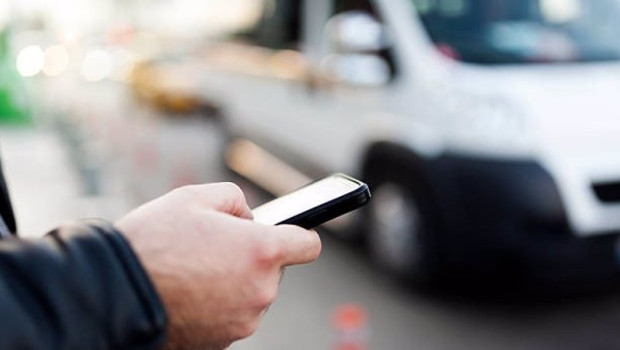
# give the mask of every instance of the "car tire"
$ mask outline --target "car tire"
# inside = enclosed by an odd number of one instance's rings
[[[410,173],[404,173],[402,168],[390,167],[383,167],[381,172],[371,175],[367,180],[371,185],[373,197],[365,209],[364,223],[367,246],[370,254],[379,267],[385,270],[402,282],[412,282],[418,285],[425,285],[429,286],[437,280],[439,272],[438,258],[435,242],[439,233],[438,227],[437,212],[433,207],[428,188],[418,177]]]

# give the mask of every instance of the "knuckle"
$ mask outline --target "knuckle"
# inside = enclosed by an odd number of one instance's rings
[[[242,323],[237,326],[233,336],[236,339],[243,339],[248,337],[254,334],[256,331],[258,327],[258,322],[254,320],[251,321]]]
[[[240,214],[240,208],[246,206],[246,199],[244,194],[242,190],[238,185],[231,182],[218,183],[219,187],[219,191],[221,191],[223,195],[224,199],[223,205],[227,208],[234,210],[234,214]]]
[[[257,306],[262,310],[263,310],[269,307],[275,300],[277,296],[277,287],[272,287],[268,288],[263,288],[257,296]]]
[[[177,187],[173,189],[169,192],[172,195],[176,195],[174,196],[182,195],[185,191],[185,187],[187,186],[182,186],[184,187]]]
[[[236,197],[245,197],[243,192],[239,185],[236,184],[231,182],[223,182],[219,184],[225,191],[229,192]]]
[[[178,187],[172,190],[172,193],[183,196],[186,196],[191,195],[196,192],[197,188],[197,185],[187,185],[179,187]]]
[[[283,251],[277,244],[275,240],[271,239],[264,239],[256,245],[256,259],[259,264],[268,266],[272,265],[281,259],[283,255]]]

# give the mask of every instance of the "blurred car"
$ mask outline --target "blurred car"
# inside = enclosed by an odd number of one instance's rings
[[[195,82],[191,79],[192,71],[191,63],[180,62],[178,58],[158,57],[157,59],[145,60],[136,64],[131,71],[129,77],[129,84],[135,96],[136,100],[163,112],[167,115],[177,117],[189,115],[201,114],[209,117],[217,114],[217,106],[215,106],[203,96],[196,93]]]
[[[527,279],[563,287],[584,282],[613,281],[617,275],[614,247],[620,228],[620,99],[620,40],[620,3],[616,0],[306,0],[264,1],[263,12],[252,27],[208,48],[205,53],[206,71],[203,91],[218,100],[238,140],[250,140],[254,148],[312,179],[338,170],[364,178],[372,187],[374,196],[366,211],[352,220],[367,242],[371,257],[397,277],[427,280],[439,277],[461,280]],[[281,171],[238,166],[240,155],[231,167],[258,183],[286,181]],[[244,158],[251,165],[257,156],[254,152]]]

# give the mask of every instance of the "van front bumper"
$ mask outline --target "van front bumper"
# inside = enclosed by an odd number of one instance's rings
[[[443,230],[440,245],[445,248],[443,258],[452,273],[458,276],[474,271],[480,276],[504,276],[511,279],[527,276],[528,280],[559,286],[581,282],[609,281],[617,278],[618,272],[614,250],[619,231],[593,237],[579,237],[570,229],[557,185],[550,173],[534,161],[483,160],[456,156],[445,156],[431,161],[428,178],[442,216]]]

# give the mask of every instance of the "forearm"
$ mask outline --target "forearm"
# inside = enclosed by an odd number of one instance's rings
[[[122,236],[110,226],[98,224],[78,224],[65,226],[54,231],[41,240],[25,241],[14,239],[0,242],[0,327],[0,349],[157,349],[163,342],[166,319],[164,309],[155,291],[131,249]]]

